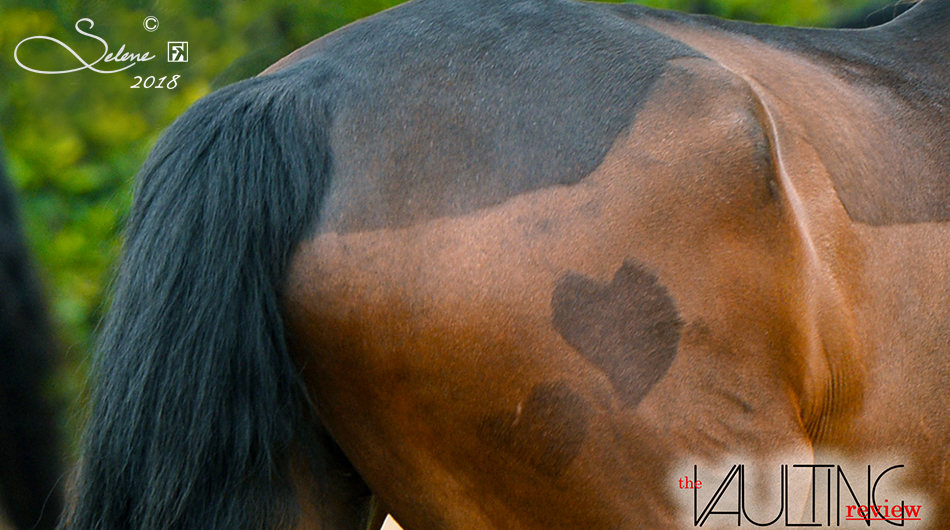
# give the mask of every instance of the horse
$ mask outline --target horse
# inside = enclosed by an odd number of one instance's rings
[[[215,91],[188,109],[160,138],[140,171],[112,304],[101,334],[90,416],[66,529],[377,528],[388,512],[407,529],[689,528],[750,526],[950,526],[950,127],[950,0],[925,0],[888,24],[861,31],[772,27],[616,4],[547,0],[414,0],[337,30],[295,51],[255,77]]]
[[[57,350],[40,285],[32,266],[19,223],[17,203],[13,186],[6,177],[0,159],[0,456],[0,527],[43,530],[55,528],[63,507],[62,489],[57,485],[64,472],[55,420],[56,408],[43,394],[52,372]]]

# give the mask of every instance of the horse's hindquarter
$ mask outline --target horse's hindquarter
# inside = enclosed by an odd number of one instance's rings
[[[793,397],[803,390],[798,355],[803,332],[796,323],[801,262],[772,172],[771,151],[750,93],[726,73],[700,58],[672,61],[629,130],[620,136],[595,170],[575,184],[546,187],[464,215],[438,218],[391,229],[322,233],[304,245],[295,257],[289,284],[291,321],[314,347],[305,363],[314,399],[333,434],[372,487],[408,526],[441,522],[450,527],[506,527],[519,520],[524,527],[602,527],[648,521],[673,525],[673,509],[662,493],[675,485],[668,463],[689,456],[713,457],[725,452],[808,452]],[[323,211],[338,209],[331,192]]]
[[[452,86],[421,89],[430,111],[378,94],[391,107],[343,108],[333,126],[334,176],[316,235],[297,249],[286,285],[286,307],[312,397],[330,431],[372,489],[407,528],[637,528],[678,528],[687,520],[677,511],[676,466],[685,462],[785,458],[784,463],[810,463],[813,440],[862,454],[897,446],[939,460],[944,453],[945,412],[927,410],[922,398],[946,393],[936,385],[946,370],[937,358],[946,323],[942,285],[946,233],[938,223],[873,227],[850,220],[808,129],[808,112],[797,114],[794,93],[777,90],[720,56],[656,21],[655,27],[707,55],[672,53],[656,72],[633,71],[632,76],[655,76],[646,88],[633,86],[636,107],[595,164],[544,168],[569,174],[498,193],[490,175],[480,184],[478,166],[518,182],[527,180],[518,170],[534,171],[532,154],[498,154],[497,149],[530,150],[533,144],[490,145],[491,129],[526,130],[531,140],[532,118],[474,92],[451,103]],[[799,63],[777,53],[760,61],[776,71]],[[381,145],[371,122],[396,138],[412,137],[401,146]],[[553,99],[548,110],[552,121],[574,117]],[[811,101],[814,112],[833,112],[840,100]],[[457,56],[444,61],[491,62],[492,58]]]

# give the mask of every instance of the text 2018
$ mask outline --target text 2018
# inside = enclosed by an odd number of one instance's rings
[[[178,75],[174,75],[168,80],[168,84],[164,85],[167,75],[157,79],[157,85],[155,76],[150,76],[143,79],[141,76],[134,76],[138,81],[129,88],[162,88],[173,89],[177,87],[177,80],[182,76]]]

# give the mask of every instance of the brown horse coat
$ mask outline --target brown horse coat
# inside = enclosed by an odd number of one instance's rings
[[[388,510],[408,529],[675,529],[766,525],[950,527],[950,286],[950,0],[927,0],[890,24],[861,32],[775,28],[612,5],[552,0],[415,0],[330,34],[280,61],[263,75],[223,89],[196,104],[167,131],[142,169],[115,297],[104,331],[75,505],[67,521],[74,530],[377,528]]]
[[[950,388],[950,267],[950,137],[947,38],[950,33],[950,2],[931,0],[894,24],[863,32],[771,28],[647,11],[633,6],[556,6],[538,2],[451,5],[460,27],[471,17],[494,17],[502,28],[479,36],[440,27],[443,8],[424,2],[405,6],[318,41],[284,60],[284,64],[349,53],[348,34],[404,22],[406,31],[385,30],[362,73],[384,77],[359,93],[333,125],[334,183],[324,200],[316,234],[299,248],[291,264],[286,305],[312,396],[326,425],[372,490],[407,528],[676,528],[673,463],[794,455],[784,463],[838,463],[816,456],[831,451],[863,466],[886,453],[913,487],[925,490],[933,529],[950,524]],[[602,114],[627,114],[596,162],[532,159],[549,127],[568,129],[546,156],[577,148],[570,131],[576,118],[560,79],[571,79]],[[562,10],[609,28],[562,44],[544,13]],[[613,30],[644,36],[628,48],[610,49]],[[423,49],[425,61],[389,54],[385,47]],[[503,77],[492,68],[510,60],[505,52],[522,62]],[[452,38],[449,44],[426,40],[441,31]],[[568,56],[552,67],[544,54]]]

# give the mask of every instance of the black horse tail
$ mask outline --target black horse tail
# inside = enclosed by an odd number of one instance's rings
[[[0,166],[0,456],[0,510],[16,528],[42,530],[54,528],[62,507],[62,496],[58,481],[63,470],[56,421],[56,408],[44,395],[44,390],[52,374],[56,345],[48,319],[42,290],[34,273],[19,224],[14,191]]]
[[[292,449],[310,406],[298,372],[287,348],[280,311],[281,284],[291,253],[313,225],[329,172],[330,75],[313,64],[233,84],[199,101],[163,134],[141,169],[111,307],[102,330],[93,382],[92,407],[85,434],[73,506],[65,518],[65,526],[79,530],[215,530],[284,528],[294,524],[297,510],[291,469]]]

